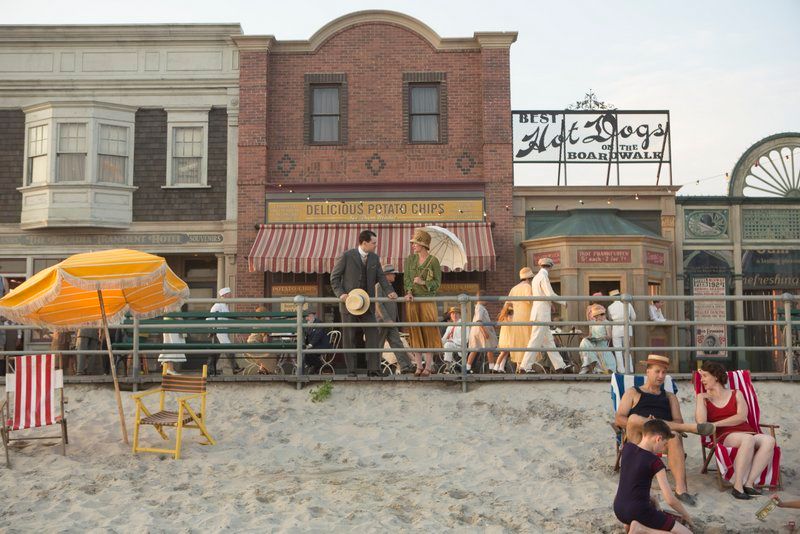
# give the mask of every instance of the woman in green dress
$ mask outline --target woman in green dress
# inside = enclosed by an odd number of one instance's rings
[[[411,254],[406,258],[404,266],[404,285],[407,303],[407,316],[408,322],[438,322],[437,304],[433,302],[415,302],[413,297],[423,297],[436,296],[441,283],[441,267],[438,259],[429,253],[431,236],[423,230],[416,230],[411,240]],[[439,329],[434,326],[411,326],[409,330],[411,348],[442,348]],[[417,369],[414,376],[429,376],[434,370],[433,353],[425,353],[426,365],[423,369],[422,358],[422,353],[414,353]]]

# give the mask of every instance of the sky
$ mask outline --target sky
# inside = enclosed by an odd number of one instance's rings
[[[17,0],[0,0],[1,24],[201,23],[240,22],[246,35],[270,34],[279,39],[307,39],[329,21],[347,13],[367,9],[396,10],[421,20],[442,37],[468,37],[477,31],[518,31],[519,37],[511,49],[511,86],[512,110],[563,109],[592,90],[600,100],[621,109],[665,109],[670,111],[674,184],[685,184],[679,194],[726,194],[725,172],[730,172],[743,151],[762,138],[781,132],[800,132],[800,0],[621,1],[469,1],[353,1],[249,2],[240,0],[179,2],[144,0],[117,2],[88,0],[21,2]],[[554,174],[528,166],[515,165],[515,178],[517,185],[555,185]],[[606,181],[602,166],[584,172],[600,173],[587,179],[598,185]],[[651,170],[632,178],[653,186]]]

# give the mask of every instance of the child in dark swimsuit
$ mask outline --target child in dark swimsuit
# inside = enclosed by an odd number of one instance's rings
[[[614,512],[618,519],[628,527],[631,534],[636,533],[659,532],[692,533],[687,527],[676,521],[676,516],[662,511],[656,507],[655,502],[651,499],[650,490],[653,477],[657,478],[663,497],[667,504],[679,512],[684,520],[691,525],[691,517],[672,491],[667,478],[665,465],[657,455],[664,452],[667,442],[673,435],[668,425],[663,420],[653,419],[646,422],[643,427],[642,439],[638,445],[628,442],[624,445],[621,460],[620,480],[616,497],[614,501]]]

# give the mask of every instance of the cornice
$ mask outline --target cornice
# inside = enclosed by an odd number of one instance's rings
[[[113,25],[0,25],[0,43],[12,45],[23,45],[33,43],[51,45],[101,42],[116,43],[165,41],[169,42],[216,41],[230,42],[231,37],[243,34],[241,25],[237,23],[228,24],[171,24]]]

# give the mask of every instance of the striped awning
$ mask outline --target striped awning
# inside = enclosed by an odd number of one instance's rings
[[[332,271],[336,260],[342,252],[357,245],[359,232],[369,228],[377,234],[377,251],[383,264],[392,263],[398,270],[402,270],[405,258],[410,254],[410,237],[415,229],[434,223],[411,223],[353,224],[262,224],[248,256],[249,271],[308,273],[323,273]],[[469,260],[464,271],[492,271],[497,267],[490,223],[446,223],[438,225],[451,231],[462,240]]]

